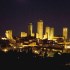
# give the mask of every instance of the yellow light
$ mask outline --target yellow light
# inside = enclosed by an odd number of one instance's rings
[[[16,49],[16,47],[13,48]]]
[[[7,40],[7,38],[0,38],[3,40]]]
[[[70,46],[66,46],[67,49],[70,49]]]
[[[34,53],[38,54],[40,53],[36,50],[35,49]]]
[[[19,47],[20,49],[24,47]]]
[[[27,33],[25,32],[21,32],[21,37],[27,37]]]
[[[3,49],[3,50],[5,53],[8,52],[8,49]]]

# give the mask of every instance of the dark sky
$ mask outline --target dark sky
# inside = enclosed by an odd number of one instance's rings
[[[28,23],[32,22],[33,24],[34,32],[36,32],[36,24],[39,19],[42,19],[44,22],[44,26],[50,26],[55,28],[55,34],[60,35],[62,31],[62,27],[68,27],[70,30],[70,1],[68,0],[0,0],[0,35],[4,35],[5,31],[5,30],[10,29],[14,30],[13,31],[13,34],[17,36],[18,34],[19,36],[21,31],[26,31],[27,33],[27,29]]]

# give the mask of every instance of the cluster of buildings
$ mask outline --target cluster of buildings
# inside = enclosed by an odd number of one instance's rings
[[[34,37],[34,36],[38,39],[44,40],[42,39],[54,40],[55,39],[56,40],[58,38],[63,38],[65,40],[69,39],[68,38],[68,28],[67,27],[63,27],[63,32],[62,37],[55,37],[54,34],[54,28],[52,27],[46,26],[45,29],[45,34],[44,31],[43,24],[44,24],[42,20],[41,20],[37,22],[37,30],[36,34],[34,33],[33,32],[33,27],[32,23],[29,23],[28,28],[28,32],[27,33],[25,32],[21,32],[21,35],[19,36],[24,37],[30,36]],[[12,30],[7,30],[5,34],[8,39],[13,39],[13,37]]]
[[[69,52],[70,54],[70,49],[69,51],[70,47],[70,42],[68,40],[68,28],[67,27],[63,27],[63,33],[61,37],[56,36],[58,37],[56,37],[54,34],[54,30],[56,30],[52,27],[46,26],[45,28],[45,32],[44,30],[44,26],[43,28],[44,24],[42,20],[39,20],[37,23],[37,30],[35,34],[33,31],[33,27],[32,23],[29,23],[28,28],[28,32],[27,33],[25,32],[21,32],[20,37],[17,37],[14,39],[12,30],[6,30],[5,35],[7,37],[1,39],[4,40],[8,40],[10,43],[7,45],[6,43],[6,46],[10,46],[10,47],[7,48],[7,47],[6,48],[6,49],[3,50],[6,51],[8,50],[8,48],[13,48],[13,50],[16,48],[20,50],[21,51],[23,51],[24,47],[26,48],[27,47],[31,47],[33,52],[43,56],[47,51],[49,57],[49,54],[51,57],[54,53],[54,51],[58,51],[58,50],[62,52],[63,52],[64,49],[64,52]],[[0,43],[1,45],[1,41],[0,39]],[[39,46],[39,50],[38,48]]]

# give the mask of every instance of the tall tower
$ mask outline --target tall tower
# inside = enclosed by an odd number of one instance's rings
[[[12,30],[6,30],[5,36],[6,34],[7,39],[13,39],[12,34]]]
[[[32,36],[33,28],[32,23],[29,23],[28,28],[28,36]]]
[[[68,29],[69,28],[65,27],[63,29],[63,36],[65,40],[67,40],[68,34]]]
[[[54,36],[54,28],[51,28],[50,33],[50,39],[52,40]]]
[[[37,29],[38,37],[39,39],[43,39],[43,21],[41,20],[37,22]]]
[[[45,34],[47,39],[50,39],[50,27],[47,26],[45,29]]]

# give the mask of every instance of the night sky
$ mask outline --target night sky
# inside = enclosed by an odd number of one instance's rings
[[[23,31],[27,32],[27,27],[29,22],[30,24],[32,21],[33,25],[33,29],[34,27],[33,31],[36,32],[37,22],[38,21],[41,19],[44,21],[44,27],[46,26],[50,26],[55,28],[55,35],[61,35],[62,31],[62,27],[68,27],[69,29],[70,32],[70,29],[70,1],[68,0],[0,0],[0,35],[5,35],[4,32],[5,34],[5,30],[10,29],[14,30],[13,31],[13,33],[15,36],[19,36],[21,31]],[[70,33],[69,33],[69,37],[70,35]]]

